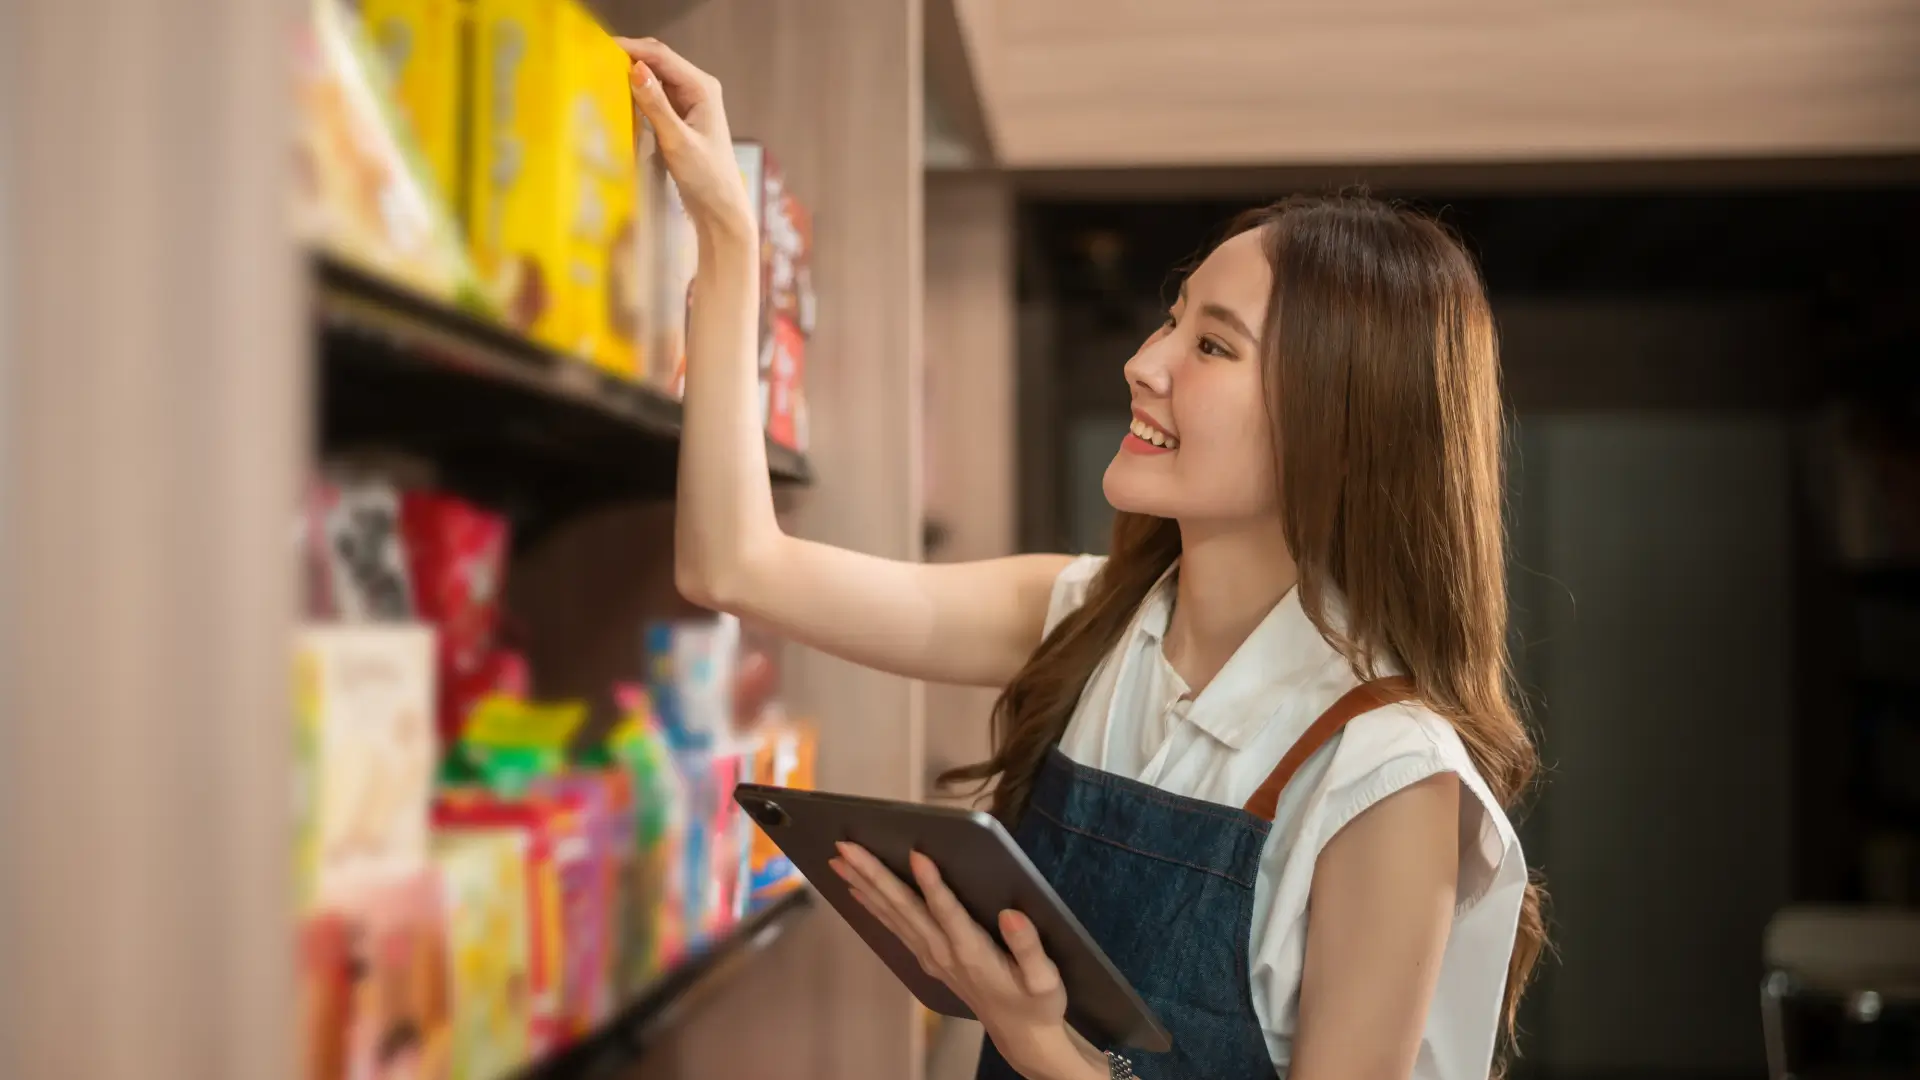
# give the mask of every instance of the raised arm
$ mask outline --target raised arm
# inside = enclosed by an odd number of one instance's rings
[[[774,512],[757,386],[759,255],[747,194],[737,167],[719,84],[658,41],[623,40],[633,63],[634,97],[656,138],[698,235],[699,259],[689,323],[685,405],[676,508],[675,584],[690,601],[766,623],[789,637],[857,663],[917,679],[1001,686],[1019,669],[1040,639],[1053,580],[1068,561],[1065,556],[1020,556],[965,564],[931,565],[884,559],[791,537],[782,532]]]

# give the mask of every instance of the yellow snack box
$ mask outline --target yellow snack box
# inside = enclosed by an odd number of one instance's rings
[[[478,271],[512,326],[561,351],[629,376],[638,370],[641,291],[633,258],[639,206],[628,58],[576,0],[475,0],[472,93],[470,97],[469,237]]]
[[[462,41],[467,0],[361,0],[362,17],[378,50],[386,57],[394,87],[396,102],[410,124],[423,159],[442,198],[452,207],[459,202],[459,135],[462,71]]]
[[[489,310],[451,212],[440,196],[413,134],[394,101],[392,81],[358,14],[338,0],[312,0],[294,42],[294,103],[298,124],[294,146],[293,222],[298,236],[335,257],[429,295],[481,312]]]
[[[531,1055],[530,948],[528,853],[525,834],[503,829],[439,833],[434,840],[434,856],[442,881],[452,993],[452,1042],[449,1080],[493,1080],[513,1074]]]

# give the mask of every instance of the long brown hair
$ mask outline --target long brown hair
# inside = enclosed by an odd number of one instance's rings
[[[1419,214],[1364,197],[1294,198],[1240,217],[1225,235],[1260,231],[1273,274],[1262,361],[1280,480],[1281,511],[1305,612],[1365,680],[1396,661],[1415,684],[1420,701],[1451,722],[1502,807],[1513,808],[1526,795],[1537,766],[1536,750],[1511,696],[1503,526],[1503,415],[1493,323],[1481,278],[1470,256],[1441,225]],[[942,783],[995,782],[991,810],[1009,823],[1022,811],[1044,758],[1063,732],[1091,673],[1120,639],[1148,591],[1181,553],[1180,527],[1172,520],[1121,512],[1116,516],[1108,561],[1092,583],[1086,602],[1054,629],[1004,691],[994,709],[996,751],[987,762],[949,771]],[[1529,880],[1510,964],[1503,1011],[1511,1053],[1518,1001],[1544,944],[1543,891]],[[1329,594],[1344,599],[1344,627],[1333,627],[1326,615]]]

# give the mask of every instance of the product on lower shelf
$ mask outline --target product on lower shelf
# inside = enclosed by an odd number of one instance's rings
[[[506,518],[444,492],[411,489],[400,496],[400,526],[407,567],[419,616],[437,627],[440,643],[441,698],[437,724],[441,739],[449,745],[460,737],[467,713],[479,696],[523,688],[526,680],[514,656],[496,649],[510,540]]]
[[[635,847],[624,927],[626,936],[621,953],[619,982],[622,996],[637,994],[684,953],[686,797],[670,748],[644,688],[621,685],[614,696],[623,716],[608,738],[607,751],[631,777],[635,807]]]
[[[352,993],[352,959],[346,919],[334,914],[308,914],[300,918],[298,936],[297,1036],[301,1061],[300,1080],[339,1080],[347,1075],[347,1035]]]
[[[441,874],[446,902],[452,997],[451,1080],[499,1080],[524,1064],[530,1055],[531,1010],[529,847],[527,834],[513,830],[475,829],[440,833],[435,840],[435,858]]]
[[[815,734],[812,725],[788,720],[783,715],[766,720],[756,729],[757,745],[753,774],[754,782],[765,785],[806,790],[814,787]],[[778,847],[757,825],[751,825],[751,906],[759,906],[804,885],[804,879]]]
[[[699,743],[710,744],[733,734],[735,685],[740,655],[741,629],[738,619],[727,614],[710,617],[653,623],[646,630],[645,642],[648,688],[657,717],[676,748]]]
[[[611,874],[615,861],[617,793],[614,783],[605,775],[595,772],[575,772],[540,780],[534,790],[567,808],[573,828],[567,840],[578,856],[561,860],[564,929],[561,1000],[562,1021],[569,1039],[584,1037],[605,1022],[612,1014],[613,919]]]
[[[357,889],[366,881],[384,882],[425,871],[428,853],[428,807],[437,752],[431,720],[435,691],[433,631],[420,625],[307,626],[298,634],[296,664],[302,723],[311,729],[312,895],[320,904]]]
[[[441,895],[436,874],[426,870],[385,881],[361,880],[332,894],[317,912],[305,918],[302,933],[302,1046],[307,1080],[445,1080],[452,1048],[447,956]]]
[[[400,491],[391,484],[374,478],[319,478],[310,483],[303,523],[304,553],[307,563],[307,607],[310,617],[348,622],[404,620],[414,617],[413,589],[402,532]]]
[[[469,831],[509,831],[521,837],[527,851],[528,959],[527,1006],[529,1052],[536,1057],[549,1054],[565,1044],[561,1003],[564,919],[563,885],[567,869],[582,856],[572,815],[549,800],[533,798],[504,799],[476,786],[444,790],[434,804],[434,825],[441,832],[455,835]]]

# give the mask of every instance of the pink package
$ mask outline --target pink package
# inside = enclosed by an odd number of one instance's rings
[[[589,1034],[610,1019],[614,1008],[612,980],[614,914],[610,864],[615,857],[613,849],[617,794],[603,775],[579,773],[542,781],[540,789],[568,808],[569,826],[556,848],[556,871],[559,881],[562,928],[560,1007],[561,1023],[569,1041]]]
[[[749,821],[732,795],[736,783],[752,779],[752,756],[750,752],[730,750],[715,753],[712,764],[714,770],[713,803],[707,808],[711,823],[707,836],[711,844],[709,896],[703,912],[705,934],[717,936],[730,930],[744,915],[750,891],[750,840]]]

